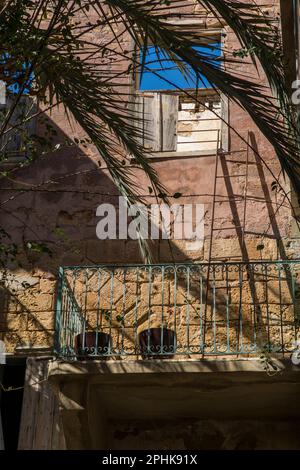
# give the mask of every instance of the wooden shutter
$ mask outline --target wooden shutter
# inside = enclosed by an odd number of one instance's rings
[[[139,141],[146,149],[153,152],[176,151],[177,141],[177,137],[176,133],[177,129],[178,107],[178,96],[164,93],[146,93],[137,95],[135,103],[135,112],[136,124],[140,131],[140,136]]]
[[[161,151],[176,151],[177,145],[177,125],[178,115],[179,99],[178,95],[166,94],[161,93],[160,98],[160,104],[161,126]]]
[[[137,94],[135,104],[135,115],[137,127],[138,127],[140,132],[140,136],[139,140],[142,145],[148,150],[155,152],[160,151],[160,125],[159,102],[159,93],[147,93],[139,95]]]

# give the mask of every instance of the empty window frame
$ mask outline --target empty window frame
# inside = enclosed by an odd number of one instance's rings
[[[192,68],[188,66],[186,68],[186,72],[184,75],[176,63],[167,58],[161,49],[153,46],[149,46],[146,51],[145,58],[141,57],[141,62],[144,58],[144,66],[139,78],[139,91],[146,91],[175,90],[181,89],[183,90],[201,88],[212,88],[212,86],[204,76],[198,78]],[[221,52],[221,45],[220,40],[213,39],[209,46],[194,47],[195,51],[201,52],[212,58],[216,57],[216,60],[211,60],[214,65],[218,66],[220,62]],[[139,53],[143,56],[143,50]]]
[[[177,65],[166,59],[159,49],[149,46],[146,53],[144,70],[140,75],[135,77],[135,114],[138,118],[136,124],[140,132],[140,143],[148,150],[158,156],[165,156],[169,153],[183,156],[197,154],[214,154],[218,148],[228,149],[228,128],[222,124],[222,119],[227,120],[227,100],[220,97],[203,76],[199,81],[192,70],[187,76],[183,76]],[[209,53],[206,45],[198,47],[213,57],[220,58],[221,54],[221,31],[215,31],[210,34],[206,31],[207,37],[206,42],[210,44]],[[216,65],[220,62],[216,60]]]
[[[32,98],[26,94],[21,97],[18,104],[11,117],[5,133],[0,139],[0,162],[1,166],[10,166],[26,160],[28,153],[28,144],[27,146],[28,137],[36,133],[36,118],[34,117],[28,119],[36,113],[36,105]],[[0,125],[10,109],[14,104],[15,96],[11,91],[6,89],[2,81],[2,85],[0,88]],[[21,122],[26,118],[26,122]]]

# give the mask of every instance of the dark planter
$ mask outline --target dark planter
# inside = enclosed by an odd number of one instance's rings
[[[143,331],[139,335],[139,339],[140,351],[143,358],[169,358],[173,356],[176,351],[176,334],[173,330],[165,328],[161,329],[160,327],[157,328],[149,328]],[[162,351],[160,350],[162,345]]]
[[[95,359],[99,356],[105,356],[110,349],[112,342],[111,337],[109,334],[102,332],[87,332],[84,334],[78,334],[75,338],[75,351],[78,358],[83,359]],[[96,343],[98,339],[98,344]]]

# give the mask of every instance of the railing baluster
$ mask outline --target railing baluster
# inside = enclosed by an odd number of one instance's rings
[[[65,339],[66,347],[69,353],[70,353],[70,323],[72,316],[72,305],[71,300],[68,289],[66,287],[66,308],[67,316],[66,314],[65,333]]]
[[[71,340],[71,325],[73,312],[73,308],[70,288],[66,276],[64,279],[64,311],[66,311],[65,319],[64,324],[64,341],[66,350],[68,355],[72,356],[71,344],[70,346]]]
[[[212,265],[211,266],[213,272],[212,283],[212,297],[213,317],[213,351],[216,355],[217,351],[217,347],[216,328],[216,286],[215,271],[215,267],[216,266]],[[210,268],[211,267],[207,268],[210,269]]]
[[[124,349],[124,345],[125,325],[125,320],[126,300],[126,279],[127,269],[125,266],[123,274],[123,296],[122,309],[121,328],[121,352],[122,354],[126,354],[126,352]]]
[[[177,344],[177,273],[176,266],[174,266],[174,333],[173,350],[174,354],[176,352]]]
[[[99,269],[97,269],[97,303],[96,322],[96,346],[95,344],[96,355],[99,355],[99,342],[98,333],[100,332],[99,328],[100,320],[101,322],[100,315],[100,303],[101,283],[101,270]]]
[[[103,332],[103,328],[104,318],[103,320],[104,314],[104,309],[101,308],[101,299],[102,285],[103,279],[102,281],[103,276],[103,272],[102,268],[99,268],[98,273],[99,271],[99,288],[98,295],[99,311],[100,316],[99,323],[100,331]]]
[[[268,273],[268,269],[267,264],[265,264],[263,265],[265,278],[266,284],[266,309],[267,329],[267,342],[268,342],[267,346],[267,350],[270,351],[271,351],[270,335],[270,329],[269,306],[269,297],[268,290],[269,292]]]
[[[229,298],[230,294],[229,287],[228,270],[228,266],[224,266],[225,270],[226,293],[226,328],[227,348],[227,353],[230,353],[231,349],[230,348],[230,307]]]
[[[151,296],[152,278],[152,268],[150,265],[148,273],[148,277],[149,282],[148,291],[148,326],[147,345],[147,354],[149,355],[151,351],[150,350],[150,338],[151,316]]]
[[[160,354],[164,354],[164,299],[165,295],[164,290],[164,266],[162,266],[161,271],[161,284],[162,296],[161,300],[162,304],[161,313],[161,329],[160,348]]]
[[[64,269],[60,268],[59,272],[58,289],[57,297],[56,316],[56,343],[55,347],[56,351],[59,355],[63,355],[65,346],[64,343],[64,323],[65,317],[64,304],[65,300],[64,283]]]
[[[298,341],[297,340],[297,326],[298,328],[297,321],[297,311],[296,311],[298,300],[296,297],[295,278],[295,272],[294,274],[295,265],[289,265],[289,271],[291,276],[292,292],[292,297],[294,308],[294,342]]]
[[[60,354],[65,354],[67,355],[66,349],[65,332],[65,325],[66,313],[65,308],[66,296],[64,283],[64,279],[62,277],[61,298],[61,304],[58,303],[57,312],[58,310],[58,322],[59,334],[58,339],[59,337],[60,344],[58,348]]]
[[[243,355],[244,351],[243,330],[243,265],[240,264],[239,267],[239,319],[239,332],[238,353]]]
[[[188,266],[186,270],[186,342],[187,340],[186,347],[186,353],[188,354],[190,351],[190,307],[189,303],[190,299],[190,267]]]
[[[70,354],[71,356],[75,355],[75,335],[76,327],[77,315],[74,314],[75,306],[73,300],[75,298],[74,293],[74,288],[75,290],[74,283],[74,273],[72,273],[72,281],[73,279],[72,286],[72,291],[71,306],[71,319],[70,338]]]
[[[253,304],[253,347],[250,352],[256,352],[257,350],[257,321],[256,323],[257,315],[257,306],[255,302]],[[250,264],[248,268],[250,282],[253,282],[254,290],[255,288],[256,283],[255,272],[255,265]]]
[[[69,299],[68,290],[64,279],[63,296],[63,310],[64,314],[63,329],[64,347],[67,353],[68,354],[69,354],[68,335],[68,322],[70,313],[69,304]]]
[[[85,320],[84,325],[83,337],[82,346],[83,352],[85,351],[86,345],[85,347],[86,341],[86,327],[88,326],[87,307],[87,296],[88,282],[87,284],[88,276],[88,269],[85,269],[85,278],[84,284],[85,282],[84,295],[84,316]]]
[[[280,340],[281,342],[280,349],[282,353],[284,350],[284,346],[283,327],[283,314],[282,295],[282,287],[281,272],[283,265],[282,267],[279,263],[277,267],[278,272],[279,292],[280,313]]]

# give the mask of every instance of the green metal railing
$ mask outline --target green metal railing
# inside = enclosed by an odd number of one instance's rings
[[[198,357],[236,355],[257,355],[263,351],[288,353],[294,350],[300,323],[300,260],[294,261],[268,261],[244,263],[231,263],[152,265],[65,267],[60,269],[56,319],[56,353],[63,358],[77,359],[112,357],[121,358],[134,355],[140,357],[170,357],[178,355]]]

